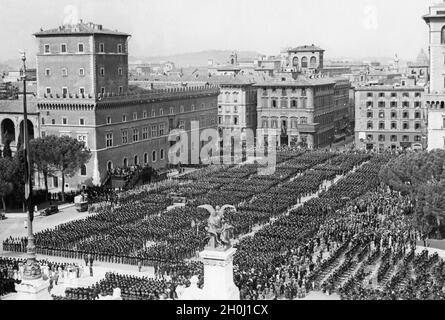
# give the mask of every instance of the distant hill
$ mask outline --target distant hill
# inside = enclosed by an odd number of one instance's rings
[[[207,66],[209,58],[215,62],[224,63],[228,61],[230,54],[234,51],[228,50],[208,50],[205,51],[172,55],[164,56],[140,57],[129,57],[130,64],[132,62],[151,63],[155,63],[163,61],[170,61],[174,62],[177,67],[181,67],[185,68],[190,67],[202,67]],[[239,59],[251,58],[255,58],[261,55],[260,53],[253,51],[236,51]]]

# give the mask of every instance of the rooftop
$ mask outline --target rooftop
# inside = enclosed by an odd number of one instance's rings
[[[95,24],[91,22],[87,23],[81,21],[76,24],[66,24],[53,29],[45,30],[42,29],[38,32],[33,35],[39,37],[61,35],[80,35],[78,34],[87,35],[93,35],[97,34],[108,35],[113,35],[124,36],[128,37],[131,35],[126,33],[120,32],[116,30],[115,31],[103,28],[103,26],[99,24]]]
[[[420,86],[404,86],[384,85],[375,85],[373,86],[361,86],[355,87],[356,92],[357,91],[424,91],[425,89],[424,87]]]
[[[312,78],[314,79],[306,78],[299,78],[295,80],[289,79],[284,80],[286,81],[280,81],[280,79],[276,80],[271,80],[259,82],[254,86],[263,87],[285,87],[283,86],[300,87],[318,86],[327,85],[332,85],[336,83],[335,79],[329,78]]]
[[[312,44],[313,45],[306,45],[293,48],[288,50],[288,52],[312,52],[319,51],[324,52],[325,50]]]

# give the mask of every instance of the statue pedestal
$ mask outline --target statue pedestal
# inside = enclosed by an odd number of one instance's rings
[[[239,290],[235,285],[233,281],[233,257],[236,251],[235,247],[224,251],[220,251],[211,249],[206,249],[199,254],[204,264],[204,286],[203,291],[205,299],[212,300],[240,300],[240,295]]]
[[[52,300],[52,298],[48,291],[49,284],[49,280],[44,281],[41,277],[40,279],[30,280],[24,280],[19,284],[15,284],[15,289],[17,292],[16,300]]]

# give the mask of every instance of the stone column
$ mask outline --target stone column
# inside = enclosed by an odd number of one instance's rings
[[[213,250],[211,249],[206,249],[200,253],[200,256],[203,261],[204,267],[204,287],[203,289],[204,297],[209,300],[240,300],[240,295],[239,290],[235,285],[233,281],[233,257],[236,251],[235,247],[224,251]]]

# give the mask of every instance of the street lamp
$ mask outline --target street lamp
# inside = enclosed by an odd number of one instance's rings
[[[34,216],[32,196],[32,174],[30,157],[29,146],[28,121],[27,116],[26,81],[26,53],[21,51],[21,58],[23,62],[23,68],[21,76],[23,83],[23,137],[24,135],[23,153],[25,165],[25,200],[27,204],[28,213],[27,218],[28,241],[27,248],[27,260],[24,268],[23,279],[26,280],[35,280],[42,277],[41,269],[36,259],[36,250],[34,241],[33,228],[32,221],[33,223]]]

